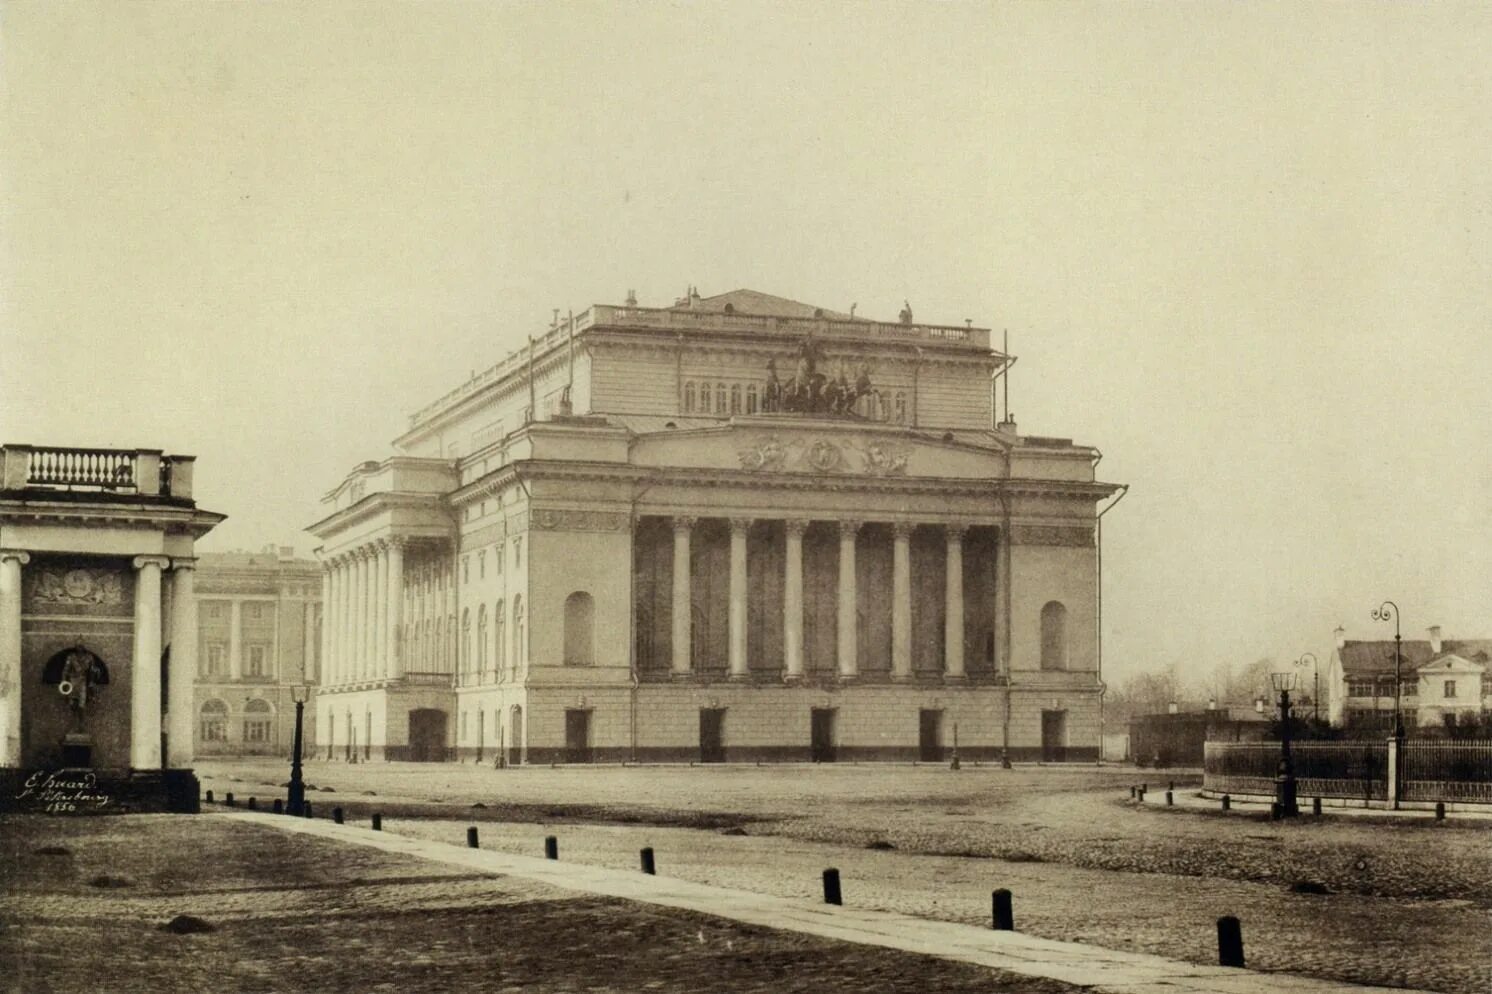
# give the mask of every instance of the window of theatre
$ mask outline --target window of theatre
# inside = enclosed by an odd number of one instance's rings
[[[754,414],[758,412],[759,399],[758,388],[755,384],[749,384],[746,390],[745,403],[745,413],[750,414]]]
[[[715,390],[715,413],[722,416],[728,412],[728,396],[726,384],[717,382]]]
[[[506,630],[505,621],[505,603],[500,599],[496,604],[493,615],[495,632],[494,643],[495,654],[494,661],[495,668],[500,675],[505,667],[506,652],[505,639]]]
[[[208,643],[203,661],[203,676],[218,676],[224,672],[224,661],[226,654],[226,646],[219,642]]]
[[[477,640],[477,656],[476,665],[478,673],[485,673],[487,668],[487,618],[486,605],[482,604],[478,609],[476,642]]]
[[[564,607],[564,665],[592,665],[594,661],[594,603],[591,595],[583,591],[575,591],[567,597]]]
[[[1041,610],[1041,670],[1065,670],[1068,666],[1068,654],[1066,624],[1067,610],[1061,602],[1050,601]]]
[[[515,671],[521,666],[524,660],[524,607],[522,595],[514,597],[514,615],[512,639],[513,653],[513,667]]]
[[[742,413],[742,393],[740,384],[732,384],[730,388],[730,413],[734,415]]]
[[[243,739],[247,743],[269,743],[273,741],[272,726],[272,707],[267,701],[256,699],[245,702],[243,723],[244,733]]]
[[[473,654],[471,642],[471,627],[470,608],[462,611],[461,640],[460,651],[462,656],[458,669],[462,672],[470,671],[473,661]]]
[[[695,410],[696,400],[696,388],[693,382],[685,383],[683,403],[683,411],[686,413],[691,413]]]
[[[199,738],[204,742],[226,742],[227,736],[228,706],[220,699],[209,699],[203,703],[200,709]]]
[[[268,646],[255,644],[248,647],[248,657],[246,667],[246,676],[253,678],[262,678],[268,676]]]

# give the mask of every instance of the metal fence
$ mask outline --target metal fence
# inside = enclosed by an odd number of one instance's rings
[[[1401,798],[1405,800],[1492,802],[1492,742],[1483,741],[1410,740],[1405,741],[1401,762]]]
[[[1299,795],[1385,801],[1388,797],[1388,746],[1386,742],[1302,742],[1292,744],[1292,757]],[[1206,789],[1230,793],[1272,795],[1281,757],[1281,745],[1277,742],[1237,743],[1207,742],[1204,749],[1204,785]]]

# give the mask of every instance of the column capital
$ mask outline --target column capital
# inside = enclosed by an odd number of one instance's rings
[[[864,524],[864,520],[848,519],[843,519],[837,522],[841,539],[854,538]]]
[[[198,560],[196,557],[171,557],[170,563],[172,571],[193,570],[197,569]]]
[[[901,540],[908,540],[917,526],[917,522],[907,521],[896,521],[892,523],[892,529],[894,538]]]
[[[133,568],[139,570],[152,565],[162,569],[169,567],[171,563],[171,558],[163,555],[142,555],[133,558]]]
[[[732,533],[746,533],[754,523],[755,519],[747,517],[731,517],[729,520],[729,526]]]
[[[15,560],[22,565],[29,563],[31,557],[29,553],[21,550],[5,549],[0,549],[0,562],[11,560]]]
[[[948,541],[960,543],[971,525],[961,522],[954,522],[944,524],[945,537]]]
[[[801,538],[811,523],[808,519],[802,519],[791,518],[782,520],[785,534],[792,537]]]
[[[692,530],[697,523],[698,518],[694,516],[675,516],[671,518],[672,526],[675,532],[686,531]]]

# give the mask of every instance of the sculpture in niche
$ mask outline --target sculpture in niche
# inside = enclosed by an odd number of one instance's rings
[[[109,684],[108,668],[98,656],[80,645],[76,646],[58,653],[49,660],[43,670],[43,684],[56,686],[59,692],[67,701],[77,723],[81,727],[89,702],[92,687]]]

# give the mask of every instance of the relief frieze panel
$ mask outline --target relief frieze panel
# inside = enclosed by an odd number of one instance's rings
[[[874,440],[866,442],[823,439],[783,439],[777,436],[764,436],[751,440],[737,452],[741,467],[749,471],[774,472],[806,472],[826,474],[861,474],[873,476],[906,476],[911,445],[897,442]]]
[[[629,528],[629,515],[624,512],[559,509],[534,509],[531,513],[532,527],[536,530],[559,531],[621,531]]]
[[[61,611],[68,613],[127,614],[133,611],[131,592],[127,588],[125,571],[100,567],[70,566],[64,565],[32,565],[23,572],[23,611],[33,614]]]
[[[1071,547],[1078,548],[1094,546],[1094,528],[1087,526],[1022,525],[1013,525],[1011,531],[1011,544],[1017,545]]]

